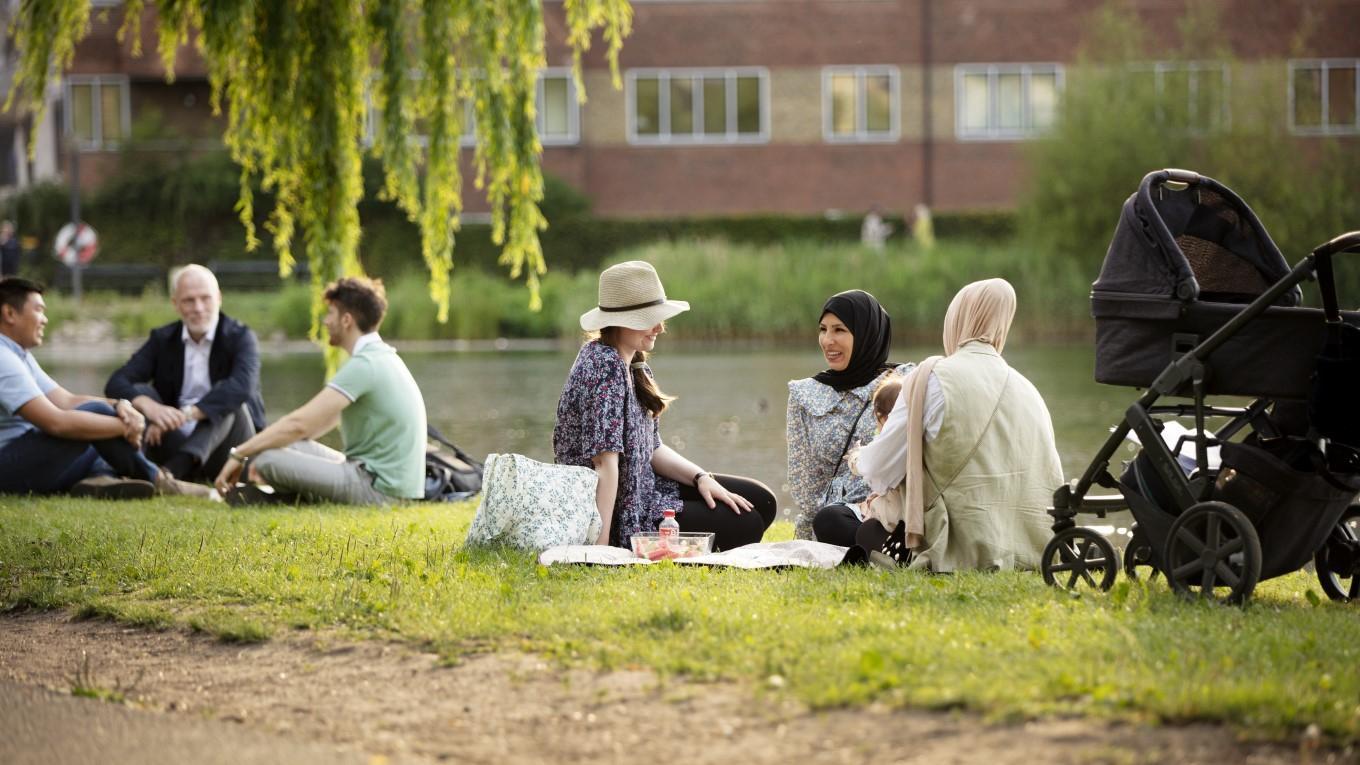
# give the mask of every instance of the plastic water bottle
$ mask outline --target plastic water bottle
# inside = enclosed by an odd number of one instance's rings
[[[658,530],[658,538],[663,549],[677,549],[680,530],[679,525],[675,518],[675,511],[671,509],[665,509]]]

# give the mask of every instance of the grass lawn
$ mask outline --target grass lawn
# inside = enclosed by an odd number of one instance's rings
[[[1033,573],[938,575],[872,570],[750,572],[661,565],[633,568],[539,567],[532,556],[508,550],[464,550],[461,545],[475,508],[470,504],[379,510],[342,507],[236,510],[183,500],[124,503],[6,497],[0,500],[0,608],[63,608],[152,628],[183,625],[236,641],[257,641],[294,629],[343,629],[358,636],[426,642],[453,662],[468,653],[509,649],[543,652],[568,663],[601,668],[648,666],[665,675],[749,681],[771,693],[788,693],[814,706],[888,705],[974,709],[996,718],[1070,714],[1157,721],[1224,720],[1252,736],[1284,739],[1315,722],[1334,744],[1360,742],[1360,608],[1328,602],[1311,574],[1299,573],[1261,584],[1247,609],[1181,601],[1159,583],[1147,586],[1121,581],[1111,593],[1073,596],[1050,589]],[[780,522],[768,536],[786,540],[792,527]]]

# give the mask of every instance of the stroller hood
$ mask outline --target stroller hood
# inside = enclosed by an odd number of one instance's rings
[[[1187,303],[1196,301],[1246,303],[1290,272],[1286,261],[1250,207],[1231,190],[1210,178],[1182,170],[1160,170],[1145,175],[1137,192],[1127,200],[1093,291],[1097,292],[1165,298]],[[1296,287],[1279,298],[1276,305],[1293,306],[1301,303],[1301,291]]]

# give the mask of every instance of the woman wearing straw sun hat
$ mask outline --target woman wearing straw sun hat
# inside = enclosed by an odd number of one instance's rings
[[[688,302],[668,299],[655,269],[644,261],[629,261],[609,267],[600,276],[597,306],[581,316],[581,327],[590,337],[578,353],[559,400],[553,438],[556,462],[593,468],[599,476],[596,502],[604,524],[599,543],[628,547],[632,534],[657,530],[664,510],[674,510],[682,531],[715,532],[715,549],[727,549],[759,541],[775,516],[776,500],[770,489],[756,480],[710,473],[662,443],[657,422],[673,398],[662,393],[646,361],[667,320],[689,309]]]

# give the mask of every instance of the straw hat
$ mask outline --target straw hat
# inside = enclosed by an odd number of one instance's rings
[[[616,326],[639,330],[649,329],[659,323],[689,309],[688,301],[667,300],[659,277],[652,265],[643,261],[628,261],[609,267],[600,275],[597,307],[581,316],[580,323],[584,331],[597,331],[610,326]]]

